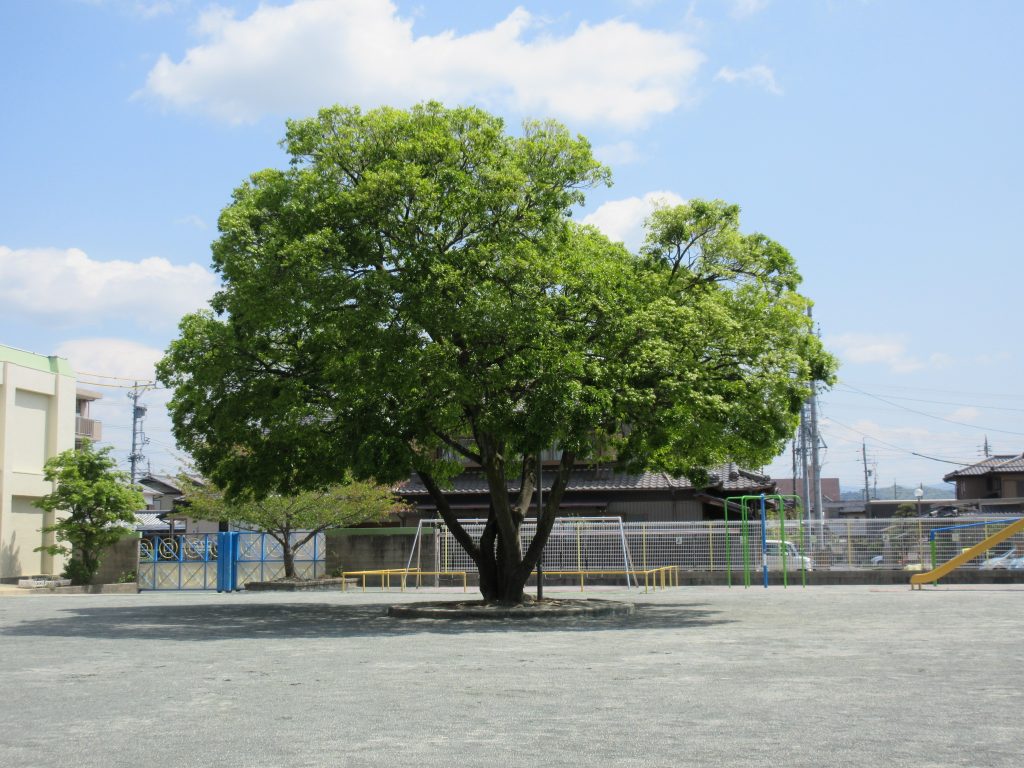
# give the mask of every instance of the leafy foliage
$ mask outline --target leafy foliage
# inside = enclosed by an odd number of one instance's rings
[[[110,447],[97,450],[87,440],[80,449],[64,451],[48,460],[44,468],[45,479],[55,484],[54,491],[35,502],[36,506],[48,512],[67,513],[52,525],[43,528],[43,533],[53,533],[57,543],[35,549],[53,555],[71,555],[64,568],[64,576],[77,585],[90,583],[98,570],[104,549],[133,532],[129,525],[135,522],[134,512],[144,507],[145,502],[141,493],[129,485],[127,473],[115,470],[116,461],[109,456]]]
[[[521,137],[508,136],[501,120],[474,108],[448,109],[430,102],[410,110],[331,108],[310,119],[289,122],[284,145],[293,158],[290,169],[259,171],[240,187],[221,216],[213,263],[225,281],[209,311],[188,316],[158,369],[161,381],[174,388],[171,411],[177,437],[204,473],[233,495],[261,496],[327,486],[346,472],[393,481],[418,471],[451,530],[479,565],[484,596],[515,601],[539,556],[575,463],[608,454],[630,469],[655,468],[700,479],[704,467],[729,459],[756,465],[773,458],[791,433],[811,379],[829,381],[834,364],[811,331],[793,260],[783,247],[760,234],[741,234],[737,206],[699,200],[653,214],[640,255],[570,219],[586,188],[609,182],[609,172],[593,159],[588,142],[553,122],[526,122]],[[492,511],[480,543],[464,534],[441,489],[460,468],[452,454],[482,466],[491,492]],[[536,487],[534,453],[551,444],[561,447],[561,459],[536,537],[524,554],[517,533]],[[520,491],[507,491],[516,476]]]
[[[210,485],[198,483],[185,475],[180,480],[191,515],[202,519],[232,521],[247,524],[270,534],[281,544],[286,578],[295,578],[294,552],[327,528],[353,526],[369,522],[380,522],[392,514],[405,510],[405,505],[397,500],[389,488],[372,482],[357,481],[329,486],[325,489],[302,492],[289,496],[271,494],[259,499],[228,499],[221,491]]]

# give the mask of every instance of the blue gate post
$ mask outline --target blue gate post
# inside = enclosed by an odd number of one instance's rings
[[[230,592],[237,590],[237,560],[238,532],[218,532],[217,592]]]

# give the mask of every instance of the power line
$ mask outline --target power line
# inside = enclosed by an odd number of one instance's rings
[[[926,455],[888,442],[849,426],[830,417],[828,421],[835,424],[863,437],[869,438],[889,447],[897,450],[903,453],[943,463],[947,463],[962,466],[972,466],[969,463],[940,458]]]
[[[978,392],[970,392],[959,390],[947,390],[914,386],[892,385],[885,385],[885,388],[898,390],[918,392],[932,392],[944,394],[963,395],[975,397],[1002,398],[1016,400],[1024,400],[1024,396],[1019,392],[1011,394],[990,393]],[[838,382],[853,387],[857,385],[847,380],[843,379]]]
[[[992,431],[1017,436],[1024,436],[1024,433],[1000,429],[992,427],[984,427],[954,420],[932,414],[892,402],[880,396],[852,387],[850,388],[861,394],[900,409],[919,415],[952,424],[987,431]]]
[[[93,377],[94,378],[109,379],[130,382],[139,382],[144,381],[139,377],[122,377],[104,374],[93,373],[84,371],[77,371],[77,375]]]
[[[961,407],[979,408],[980,409],[1024,413],[1024,408],[1014,408],[965,403],[932,400],[902,396],[888,395],[891,399]],[[881,399],[877,395],[873,394],[844,383],[840,382],[841,385],[846,387],[850,391]]]
[[[100,382],[77,379],[77,383],[107,388],[126,389],[135,389],[133,385],[112,384],[104,382]],[[139,386],[147,390],[154,391],[167,389],[168,388],[155,386],[155,382],[143,382],[139,381]]]

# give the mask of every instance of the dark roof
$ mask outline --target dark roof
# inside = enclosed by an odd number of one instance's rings
[[[638,474],[630,474],[616,471],[608,467],[576,469],[571,476],[566,491],[571,492],[653,490],[696,490],[695,486],[684,477],[674,477],[662,472],[645,472]],[[733,462],[719,466],[709,472],[709,482],[706,488],[724,491],[758,489],[773,485],[769,476],[738,468]],[[486,479],[481,470],[467,470],[453,479],[450,488],[446,489],[447,494],[487,494],[489,490]],[[428,491],[416,475],[395,487],[398,493],[409,496],[426,495]],[[519,482],[517,478],[507,483],[509,493],[518,493]],[[550,489],[553,471],[545,471],[544,488]]]
[[[1017,472],[1024,472],[1024,454],[1005,454],[992,456],[974,464],[952,472],[944,476],[943,480],[947,482],[953,479],[975,476],[981,476],[994,473]]]

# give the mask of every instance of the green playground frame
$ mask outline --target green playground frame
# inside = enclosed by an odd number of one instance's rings
[[[760,494],[729,497],[725,499],[725,515],[726,563],[727,585],[732,588],[732,553],[729,526],[729,513],[730,503],[737,503],[741,512],[741,548],[743,555],[743,576],[744,588],[749,588],[751,584],[749,518],[749,510],[756,504],[759,512],[761,525],[761,555],[763,586],[768,589],[769,581],[769,571],[767,557],[767,540],[768,504],[770,500],[776,502],[780,532],[780,548],[783,582],[784,588],[788,588],[788,570],[786,560],[785,508],[787,499],[792,501],[797,512],[797,522],[799,530],[799,553],[801,557],[801,579],[803,588],[807,585],[807,571],[805,557],[805,531],[802,500],[796,495],[772,494]]]

